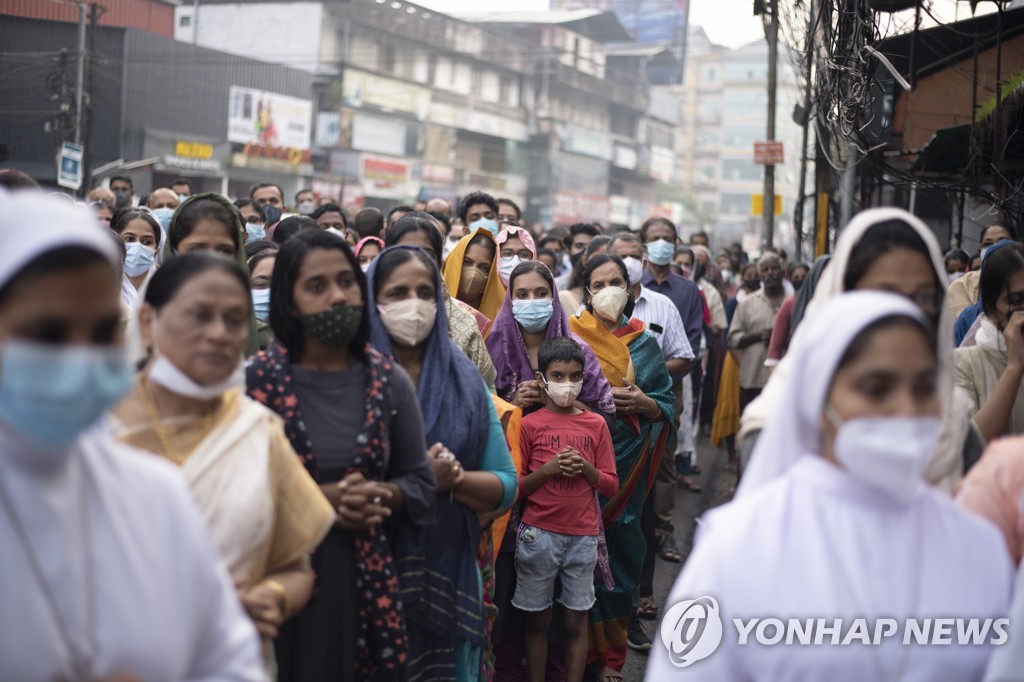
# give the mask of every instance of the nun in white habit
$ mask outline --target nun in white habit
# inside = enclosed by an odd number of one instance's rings
[[[924,475],[926,482],[950,494],[962,477],[965,464],[964,453],[977,444],[979,456],[982,441],[969,438],[972,402],[964,390],[954,386],[955,366],[953,359],[953,320],[948,306],[944,300],[938,302],[939,312],[937,319],[940,399],[942,404],[943,427],[940,436],[940,443]],[[934,284],[945,297],[947,277],[942,253],[931,229],[917,217],[901,208],[885,207],[864,210],[857,214],[842,231],[829,266],[821,277],[802,323],[794,335],[793,344],[803,331],[805,325],[827,301],[843,293],[851,265],[872,229],[882,224],[901,223],[914,232],[923,244],[934,273]],[[774,370],[761,395],[746,408],[742,416],[739,437],[743,452],[750,452],[750,443],[766,425],[769,418],[777,410],[799,358],[788,352]],[[882,288],[909,296],[918,295],[918,291],[900,291],[899,287],[908,285],[909,279],[901,270],[894,278],[882,284]]]
[[[808,319],[788,357],[797,357],[784,395],[767,423],[734,501],[705,514],[694,550],[670,594],[645,679],[660,682],[671,679],[856,682],[892,680],[926,682],[981,680],[992,645],[901,645],[906,618],[1001,618],[1009,607],[1014,568],[1000,535],[993,525],[958,508],[947,496],[924,484],[922,476],[938,442],[940,405],[934,340],[918,307],[902,296],[864,291],[835,296]],[[852,645],[831,645],[832,635],[823,631],[823,644],[758,645],[755,628],[743,647],[733,618],[749,625],[749,618],[842,621],[839,643],[848,636],[857,618],[866,619],[869,639],[875,639],[875,619],[890,618],[898,621],[897,635],[879,638],[880,646],[864,645],[856,629]],[[679,626],[673,604],[704,596],[716,598],[723,626],[721,645],[710,657],[678,668],[664,643]],[[762,633],[770,639],[776,631],[767,626]]]
[[[131,386],[132,374],[120,346],[118,260],[114,244],[87,211],[32,191],[0,193],[0,417],[0,679],[24,682],[53,680],[244,681],[264,680],[257,634],[241,606],[206,528],[179,473],[168,464],[118,443],[94,423]]]

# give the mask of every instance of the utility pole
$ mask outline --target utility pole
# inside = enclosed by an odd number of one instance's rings
[[[807,64],[805,74],[806,79],[804,97],[804,118],[802,136],[799,181],[799,196],[794,217],[797,251],[797,257],[802,258],[803,251],[805,206],[807,197],[805,189],[808,161],[808,153],[809,131],[812,119],[812,105],[811,101],[812,89],[812,79],[814,56],[815,0],[810,0],[807,39]]]
[[[768,97],[766,138],[768,142],[774,142],[776,134],[776,105],[777,71],[778,34],[779,26],[779,0],[771,0],[768,6],[769,23],[767,29],[768,55]],[[765,169],[763,197],[763,211],[766,243],[768,248],[773,248],[775,193],[775,164],[766,164]]]
[[[78,4],[79,12],[76,87],[76,102],[74,136],[74,141],[77,145],[82,143],[83,135],[83,120],[85,81],[86,37],[86,27],[88,7],[87,3],[83,2]]]

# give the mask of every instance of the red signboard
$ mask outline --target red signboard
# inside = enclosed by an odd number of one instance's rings
[[[768,142],[754,142],[754,163],[764,165],[784,164],[784,148],[782,142],[772,141]]]

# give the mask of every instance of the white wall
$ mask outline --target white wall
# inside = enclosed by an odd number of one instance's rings
[[[319,63],[324,6],[319,2],[220,4],[213,5],[200,3],[196,15],[192,6],[179,6],[176,10],[175,39],[186,42],[195,42],[201,46],[265,61],[282,64],[307,71],[316,71]],[[182,27],[181,16],[191,16],[190,26]]]

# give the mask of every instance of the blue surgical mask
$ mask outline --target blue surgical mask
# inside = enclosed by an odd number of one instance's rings
[[[269,320],[270,305],[270,288],[264,289],[254,289],[251,291],[255,317],[260,320],[266,322]]]
[[[73,444],[77,437],[123,397],[133,384],[133,374],[122,349],[118,347],[48,344],[19,341],[7,341],[2,348],[0,379],[0,419],[29,442],[45,450],[54,451],[65,450]]]
[[[137,277],[149,271],[153,266],[155,262],[155,250],[144,245],[140,242],[126,243],[126,255],[124,265],[124,271],[130,277]]]
[[[516,300],[512,301],[513,316],[523,329],[531,333],[536,333],[546,329],[553,315],[553,299],[534,299],[532,300]]]
[[[176,209],[166,208],[158,208],[151,211],[153,215],[161,225],[165,233],[169,228],[170,222]]]
[[[266,232],[265,225],[261,223],[246,223],[246,230],[249,241],[253,241],[264,240],[266,237]]]
[[[497,237],[500,230],[500,226],[499,223],[493,220],[485,218],[480,219],[469,225],[469,232],[471,233],[482,227],[490,231],[495,238]]]
[[[674,244],[660,239],[647,244],[648,258],[649,262],[655,265],[661,266],[668,265],[671,261],[673,257],[675,248]]]
[[[190,195],[178,194],[179,201],[179,205],[185,203],[190,197]]]

